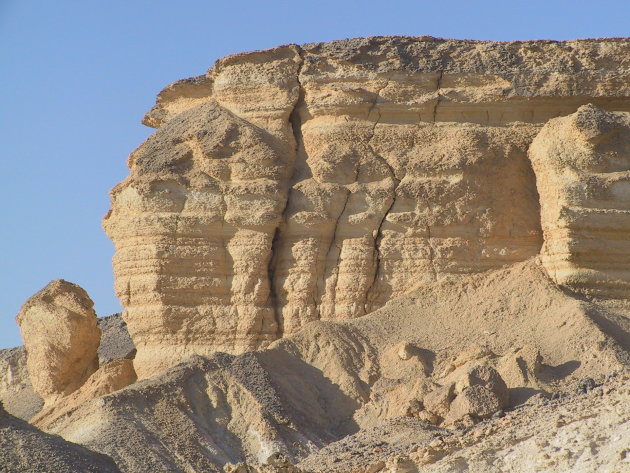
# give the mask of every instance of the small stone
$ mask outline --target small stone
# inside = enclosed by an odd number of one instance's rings
[[[597,385],[595,381],[592,378],[588,377],[586,378],[581,379],[577,382],[576,389],[576,393],[581,394],[585,394],[594,389]]]
[[[445,419],[445,422],[450,423],[462,419],[467,416],[480,419],[483,418],[488,418],[501,409],[502,405],[501,401],[495,393],[483,386],[475,385],[467,388],[455,398],[451,404],[448,414]]]
[[[440,417],[445,417],[448,412],[451,402],[455,397],[454,389],[456,384],[451,383],[450,384],[437,388],[427,395],[423,400],[424,407],[429,412]]]

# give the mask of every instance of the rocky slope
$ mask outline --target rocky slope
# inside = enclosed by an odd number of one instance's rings
[[[57,436],[44,433],[33,427],[24,421],[12,416],[5,411],[0,403],[0,473],[74,473],[78,472],[89,473],[121,473],[111,459],[104,455],[93,452],[81,446],[68,442]]]
[[[113,189],[104,228],[115,244],[115,289],[125,309],[122,316],[97,320],[87,293],[74,284],[56,280],[26,302],[19,316],[26,347],[0,353],[0,396],[8,409],[47,433],[0,412],[0,463],[0,468],[21,472],[39,468],[24,461],[30,450],[45,451],[55,445],[50,464],[62,472],[92,461],[93,472],[116,465],[120,472],[342,473],[627,471],[630,439],[630,268],[626,248],[630,167],[630,39],[496,43],[428,38],[380,37],[274,48],[222,58],[205,75],[177,82],[164,89],[144,121],[158,130],[129,157],[130,176]]]
[[[350,471],[312,467],[316,464],[329,465],[334,457],[326,446],[349,436],[367,437],[376,444],[378,432],[399,428],[411,429],[405,441],[390,441],[395,445],[365,457],[365,461],[389,461],[388,456],[428,445],[442,435],[452,435],[452,427],[469,427],[503,409],[516,407],[538,393],[553,392],[587,377],[603,380],[608,373],[625,369],[628,363],[628,349],[613,338],[629,331],[627,325],[610,333],[604,321],[616,320],[605,304],[583,301],[564,294],[547,276],[536,259],[502,270],[429,284],[367,316],[348,322],[316,322],[306,325],[302,331],[278,341],[265,350],[237,355],[217,354],[209,358],[197,356],[157,376],[108,395],[75,405],[61,415],[38,424],[51,432],[112,457],[122,471],[135,472],[222,471],[246,463],[253,469],[279,454],[294,464],[313,454],[329,460],[304,463],[305,471]],[[481,390],[487,393],[480,403],[472,397]],[[451,390],[447,397],[439,397],[444,389]]]
[[[265,346],[315,320],[356,319],[421,285],[451,276],[483,271],[530,258],[539,252],[543,238],[537,181],[526,153],[532,141],[549,118],[570,114],[588,102],[606,110],[630,110],[630,41],[625,39],[499,43],[399,37],[380,37],[295,46],[291,45],[221,58],[205,75],[177,82],[163,90],[144,122],[159,129],[129,157],[130,176],[111,192],[112,207],[103,224],[115,245],[116,290],[138,352],[135,365],[140,377],[147,377],[191,354],[208,354],[218,350],[237,353]],[[596,276],[586,279],[580,288],[600,285]],[[548,172],[542,164],[538,183],[543,186]],[[619,281],[627,279],[622,268],[610,276]],[[624,198],[619,192],[611,197],[613,205]],[[544,188],[541,197],[551,198]]]

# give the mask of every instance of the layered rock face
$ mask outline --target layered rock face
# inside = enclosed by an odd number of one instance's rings
[[[99,367],[97,351],[99,345],[101,332],[97,326],[97,320],[92,301],[86,292],[75,284],[60,279],[53,281],[25,302],[16,318],[19,325],[27,354],[27,368],[33,388],[44,400],[47,404],[51,404],[79,388]]]
[[[630,256],[627,245],[630,234],[630,113],[610,112],[588,105],[579,108],[577,112],[569,116],[552,120],[544,127],[531,146],[530,155],[537,179],[541,202],[542,226],[546,237],[541,254],[544,265],[555,282],[574,290],[602,296],[627,298],[630,294]]]
[[[543,242],[536,180],[527,155],[529,145],[547,119],[572,113],[588,102],[607,110],[630,110],[629,41],[614,39],[600,41],[491,43],[420,38],[373,38],[284,47],[223,58],[204,76],[179,81],[162,91],[144,123],[160,129],[129,157],[130,176],[111,191],[112,207],[103,224],[115,245],[116,290],[125,309],[125,320],[138,351],[134,367],[143,378],[190,355],[223,351],[236,353],[256,348],[300,329],[307,321],[357,318],[426,283],[495,268],[537,255]]]

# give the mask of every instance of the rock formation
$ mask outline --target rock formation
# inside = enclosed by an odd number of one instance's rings
[[[380,37],[274,48],[222,58],[205,75],[177,82],[163,90],[143,122],[159,130],[129,156],[130,176],[111,191],[112,208],[103,223],[116,248],[114,260],[117,293],[125,310],[124,317],[138,351],[135,364],[139,377],[146,377],[192,354],[237,353],[265,346],[315,320],[343,320],[362,316],[421,285],[522,261],[538,254],[542,244],[541,207],[546,238],[551,238],[546,200],[555,187],[533,173],[526,151],[547,120],[572,113],[587,102],[606,110],[630,110],[630,41],[624,39],[495,43],[428,38]],[[546,267],[550,269],[552,253],[558,244],[545,242]],[[534,166],[537,173],[546,173],[545,163]],[[531,159],[544,161],[541,150]],[[623,279],[622,268],[613,277]]]
[[[119,390],[135,382],[137,378],[133,366],[132,360],[126,359],[118,359],[105,364],[89,377],[87,381],[78,389],[69,395],[63,398],[62,402],[54,404],[48,404],[30,420],[31,423],[40,427],[46,427],[60,417],[69,413],[85,402],[92,399],[101,397]]]
[[[97,320],[92,301],[86,292],[75,284],[59,279],[52,282],[25,302],[16,319],[20,327],[27,354],[27,367],[34,390],[47,402],[53,402],[75,391],[98,369],[98,359],[97,352],[101,333],[97,326]]]
[[[48,435],[10,416],[0,405],[0,471],[74,471],[262,473],[342,473],[630,471],[630,261],[625,240],[630,224],[630,39],[496,43],[418,38],[380,37],[274,48],[222,58],[205,75],[177,82],[164,89],[143,122],[159,129],[129,156],[130,176],[113,189],[104,228],[115,244],[115,287],[125,313],[98,320],[86,291],[62,280],[54,281],[26,302],[18,317],[26,347],[0,352],[0,401]]]
[[[452,426],[471,428],[481,418],[494,417],[479,424],[481,430],[501,424],[500,412],[507,398],[524,401],[587,377],[600,380],[613,371],[623,369],[623,346],[616,342],[621,330],[608,333],[593,322],[596,315],[603,328],[610,315],[600,303],[579,301],[564,293],[550,280],[536,259],[494,271],[426,284],[369,315],[348,321],[319,321],[306,325],[300,332],[280,339],[265,349],[236,356],[218,353],[209,357],[195,356],[160,374],[103,397],[77,404],[60,416],[47,417],[42,424],[48,431],[111,457],[122,471],[132,473],[204,471],[219,472],[230,464],[262,465],[278,453],[294,464],[306,460],[304,471],[363,473],[369,464],[425,447],[441,438],[447,439],[461,431]],[[519,384],[512,375],[508,394],[502,379],[515,358],[533,361],[532,366],[523,366],[530,383]],[[449,384],[453,389],[442,398],[443,411],[435,419],[427,415],[433,391]],[[625,403],[616,419],[607,419],[616,429],[605,437],[611,439],[619,433],[630,405]],[[335,464],[335,458],[352,460],[356,470]],[[522,432],[504,435],[521,442]],[[617,455],[621,442],[614,443]]]
[[[630,113],[609,112],[587,104],[571,115],[551,120],[541,131],[530,147],[530,155],[535,172],[541,203],[542,226],[546,241],[541,252],[545,267],[555,282],[573,290],[598,296],[630,298],[630,255],[627,244],[630,233]]]

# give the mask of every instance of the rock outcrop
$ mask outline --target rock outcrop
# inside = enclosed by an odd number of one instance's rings
[[[57,400],[74,392],[99,368],[97,351],[101,333],[97,326],[97,320],[92,301],[86,292],[75,284],[59,279],[52,282],[25,302],[16,319],[20,327],[27,354],[27,364],[30,380],[35,391],[48,403],[53,403]]]
[[[422,415],[436,386],[453,386],[442,398],[440,416],[455,424],[488,426],[489,417],[504,408],[508,395],[501,375],[514,359],[532,360],[539,365],[526,368],[538,387],[529,391],[527,398],[588,377],[600,380],[607,374],[624,367],[616,352],[625,350],[614,339],[620,332],[607,333],[592,320],[609,316],[599,303],[576,300],[559,289],[547,276],[536,259],[494,271],[426,284],[367,316],[348,321],[319,321],[308,324],[299,332],[272,343],[267,349],[236,355],[217,353],[209,357],[195,356],[162,373],[105,396],[73,405],[68,411],[42,419],[48,431],[111,457],[122,471],[137,473],[161,471],[220,471],[229,464],[262,465],[274,454],[280,454],[294,464],[312,454],[318,458],[303,471],[365,472],[365,461],[380,460],[426,446],[449,433],[447,422]],[[509,397],[524,401],[520,383],[509,386]],[[364,465],[354,470],[334,463],[338,457]],[[628,409],[613,424],[620,424]]]
[[[541,131],[530,147],[530,157],[535,171],[541,203],[542,226],[545,237],[541,253],[545,267],[555,282],[572,290],[598,296],[621,298],[630,298],[630,255],[627,244],[630,233],[630,113],[609,112],[591,105],[581,106],[573,115],[551,120]]]
[[[130,176],[111,191],[112,208],[103,223],[116,248],[114,263],[117,293],[125,310],[124,316],[138,352],[135,362],[139,377],[147,377],[193,353],[206,354],[219,350],[234,353],[255,349],[294,332],[310,321],[349,319],[362,316],[421,285],[442,279],[492,269],[537,255],[543,242],[539,196],[526,150],[548,119],[569,114],[588,102],[607,110],[630,110],[630,41],[624,39],[498,43],[398,37],[380,37],[274,48],[219,59],[206,75],[177,82],[163,90],[143,122],[160,129],[129,157]],[[543,200],[549,198],[543,179],[537,179]]]
[[[74,410],[83,403],[92,399],[98,398],[117,391],[134,383],[137,379],[133,366],[132,360],[126,359],[119,359],[107,363],[102,366],[93,374],[88,379],[81,387],[69,395],[63,398],[62,402],[54,404],[48,404],[29,421],[41,428],[45,428],[58,418]]]

